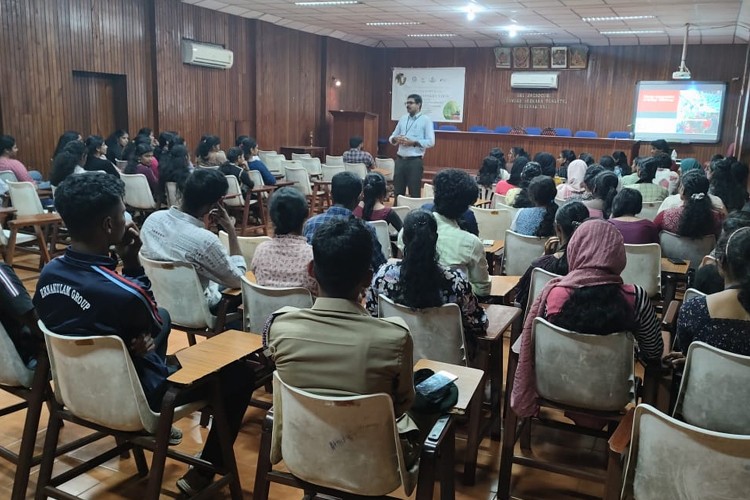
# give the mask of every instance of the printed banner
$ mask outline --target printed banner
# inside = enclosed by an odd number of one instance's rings
[[[423,100],[422,112],[429,116],[435,122],[447,122],[460,123],[464,121],[464,111],[465,67],[453,67],[449,68],[393,68],[392,87],[392,120],[397,120],[406,113],[405,103],[409,94],[419,94]]]

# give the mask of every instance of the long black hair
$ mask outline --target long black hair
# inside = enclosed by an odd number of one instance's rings
[[[557,193],[556,187],[553,179],[548,176],[538,176],[532,180],[529,186],[529,197],[536,207],[545,207],[545,214],[536,231],[536,236],[546,237],[555,235],[554,228],[554,221],[558,206],[554,200]]]
[[[400,287],[400,296],[394,297],[395,301],[409,307],[417,309],[439,306],[443,304],[440,292],[446,279],[438,262],[438,255],[436,247],[437,239],[437,225],[432,213],[420,209],[410,212],[405,218],[403,227],[404,255],[401,265],[399,281]]]
[[[616,160],[616,165],[620,167],[621,171],[621,175],[630,175],[632,172],[632,170],[625,152],[620,150],[612,152],[612,157]]]
[[[220,145],[221,141],[219,137],[214,135],[204,135],[201,139],[198,145],[196,152],[196,156],[200,159],[204,161],[207,159],[209,154],[213,147]]]
[[[521,176],[520,191],[513,201],[513,207],[518,208],[529,208],[535,206],[528,193],[528,188],[531,181],[542,174],[541,166],[537,162],[531,161],[524,166]]]
[[[732,279],[737,281],[737,285],[740,291],[738,297],[739,302],[746,311],[750,313],[750,261],[747,257],[750,253],[750,228],[745,227],[738,229],[728,236],[726,247],[722,255],[718,255],[723,268]]]
[[[732,164],[733,160],[730,158],[725,158],[712,163],[712,175],[710,183],[710,193],[715,195],[722,199],[727,211],[731,212],[737,210],[741,210],[747,199],[747,195],[746,186],[738,183],[735,176],[732,172]]]
[[[500,167],[500,163],[496,157],[492,156],[488,156],[484,158],[478,174],[477,183],[488,188],[497,180]]]
[[[153,152],[153,148],[151,145],[144,142],[141,142],[135,146],[128,160],[127,166],[125,167],[124,172],[126,174],[133,174],[137,173],[137,165],[139,164],[141,156],[147,153]]]
[[[559,247],[557,251],[562,251],[563,255],[550,267],[547,270],[559,275],[566,275],[569,271],[567,259],[567,241],[569,241],[575,231],[589,216],[588,208],[582,203],[578,201],[569,201],[560,207],[555,214],[555,223],[561,232],[566,243]]]
[[[159,193],[165,196],[166,190],[166,184],[169,182],[175,182],[177,186],[178,191],[182,192],[187,178],[190,174],[189,159],[189,153],[187,148],[183,145],[175,145],[169,150],[163,152],[162,159],[159,164]]]
[[[519,186],[521,182],[521,175],[525,166],[529,161],[528,157],[524,156],[519,156],[514,159],[511,169],[509,178],[507,182],[515,186]]]
[[[386,193],[386,181],[383,175],[377,172],[369,172],[364,180],[363,189],[364,206],[362,218],[367,221],[371,220],[372,213],[375,205],[378,201],[385,197]]]
[[[555,324],[563,328],[581,333],[604,335],[622,331],[635,331],[637,327],[633,310],[623,294],[621,284],[606,284],[604,285],[575,288],[563,305],[559,313],[549,319]]]
[[[594,186],[592,193],[595,198],[603,200],[604,203],[603,212],[604,219],[609,219],[612,212],[613,201],[617,193],[618,179],[617,175],[610,171],[606,170],[597,175],[594,180]]]
[[[81,134],[76,131],[68,130],[63,133],[59,138],[55,149],[53,153],[53,159],[57,157],[63,150],[66,145],[70,142],[74,141],[78,141]]]
[[[684,174],[681,179],[684,201],[682,212],[676,234],[691,238],[698,238],[714,232],[714,220],[712,203],[708,194],[709,182],[701,170],[691,170]]]

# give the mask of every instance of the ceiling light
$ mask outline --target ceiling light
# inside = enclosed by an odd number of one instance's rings
[[[450,33],[435,33],[433,34],[407,34],[407,37],[423,38],[430,37],[452,37],[457,35]]]
[[[601,31],[600,34],[605,35],[618,35],[651,34],[662,34],[665,32],[662,30],[624,30],[622,31]]]
[[[466,16],[468,21],[472,21],[476,18],[476,14],[474,10],[470,8],[467,12],[467,14]]]
[[[403,22],[370,22],[364,23],[368,26],[399,26],[414,25],[418,25],[422,24],[421,22],[411,21],[407,22],[405,21]]]
[[[512,38],[516,37],[517,34],[517,30],[514,28],[510,28],[508,31],[508,35],[511,39]]]
[[[529,33],[523,32],[523,37],[545,36],[548,36],[552,34],[548,32],[527,32]]]
[[[652,15],[644,15],[642,16],[622,16],[600,17],[585,17],[580,19],[584,22],[599,22],[614,21],[633,20],[652,19],[656,17]]]
[[[357,0],[330,0],[328,1],[309,1],[295,2],[295,5],[300,6],[332,6],[349,5],[362,3]]]

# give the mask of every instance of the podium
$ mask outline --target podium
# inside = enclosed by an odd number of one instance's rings
[[[328,154],[339,156],[349,149],[349,139],[354,136],[361,136],[364,140],[363,149],[369,152],[375,157],[377,153],[378,123],[378,115],[370,112],[335,110],[328,110],[332,117],[330,130]]]

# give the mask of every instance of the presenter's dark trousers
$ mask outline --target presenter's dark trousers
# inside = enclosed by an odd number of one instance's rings
[[[399,156],[395,162],[394,179],[394,193],[396,196],[406,194],[407,186],[409,192],[408,196],[415,198],[420,197],[421,189],[421,182],[424,170],[423,165],[423,156],[407,157],[403,157]]]

